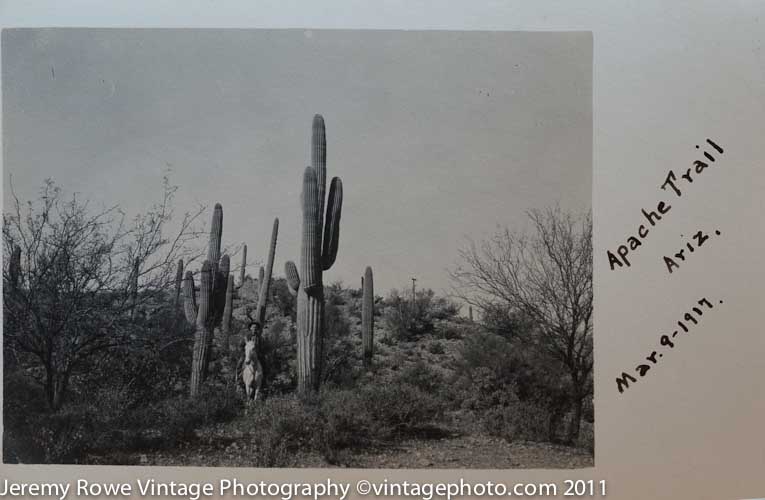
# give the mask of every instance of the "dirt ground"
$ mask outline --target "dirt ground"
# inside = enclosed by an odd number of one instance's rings
[[[481,434],[464,434],[459,432],[441,429],[435,436],[406,440],[396,444],[368,450],[346,450],[341,460],[345,467],[385,469],[514,469],[537,468],[570,469],[592,467],[594,463],[592,454],[583,449],[546,443],[530,442],[510,442]],[[171,450],[138,452],[116,455],[111,454],[89,455],[87,463],[169,466],[254,467],[252,458],[257,450],[251,442],[250,432],[242,432],[242,426],[232,422],[202,429],[197,432],[197,438]],[[288,467],[335,468],[339,466],[330,463],[317,453],[296,453]]]

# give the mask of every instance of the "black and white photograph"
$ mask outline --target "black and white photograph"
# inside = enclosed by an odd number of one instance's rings
[[[443,469],[580,469],[594,466],[593,330],[592,109],[593,40],[590,32],[333,30],[16,28],[2,31],[3,249],[3,463],[286,468]]]

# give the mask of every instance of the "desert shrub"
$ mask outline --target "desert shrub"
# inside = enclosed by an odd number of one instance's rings
[[[346,337],[327,339],[324,347],[325,353],[321,375],[323,383],[331,386],[342,387],[349,387],[353,386],[360,370],[357,353],[358,349],[354,344],[350,338]]]
[[[179,429],[187,429],[187,419],[193,424],[194,411],[183,414],[179,409],[185,404],[191,343],[185,322],[161,305],[148,314],[143,314],[135,320],[134,332],[126,342],[90,357],[81,369],[72,374],[66,403],[60,411],[53,413],[37,410],[24,412],[27,427],[11,427],[6,434],[13,440],[22,434],[31,438],[26,450],[33,453],[38,461],[49,463],[64,463],[79,460],[90,451],[100,449],[129,449],[148,444],[162,445],[163,439],[174,442]],[[204,411],[214,414],[207,421],[221,417],[217,410],[228,408],[216,395],[212,404],[208,398],[202,405],[215,404],[215,408],[208,407]],[[6,400],[12,405],[18,398],[11,392]],[[145,431],[150,427],[156,431],[150,441]],[[161,432],[155,428],[161,427],[163,420],[168,420]]]
[[[438,399],[407,383],[398,384],[376,384],[362,387],[359,392],[359,397],[363,398],[367,409],[376,421],[376,434],[381,439],[391,439],[414,433],[417,429],[429,424],[443,412],[443,406]]]
[[[593,423],[585,420],[581,425],[580,432],[576,445],[587,450],[592,453],[594,453],[594,427]]]
[[[325,286],[325,300],[326,304],[336,306],[345,305],[351,293],[348,290],[344,289],[341,281],[336,281]]]
[[[344,387],[352,386],[357,374],[358,364],[358,348],[354,346],[351,334],[351,322],[345,310],[348,299],[344,290],[340,286],[339,282],[327,287],[327,302],[325,306],[325,312],[326,334],[324,340],[324,358],[322,370],[322,383]]]
[[[520,435],[522,439],[537,439],[543,427],[545,439],[553,442],[562,436],[571,402],[571,384],[567,375],[558,364],[531,348],[514,339],[509,339],[494,333],[480,332],[464,339],[458,351],[458,359],[454,362],[455,373],[450,396],[455,406],[481,413],[488,426],[504,430],[500,432],[511,440],[514,435]],[[508,411],[526,415],[533,415],[535,419],[533,432],[525,427],[523,421],[510,419]]]
[[[531,403],[516,400],[504,406],[495,407],[486,411],[482,420],[484,428],[489,434],[511,441],[521,440],[534,441],[544,441],[548,439],[547,411]]]
[[[252,443],[257,450],[253,455],[253,466],[268,467],[283,467],[292,465],[297,452],[318,452],[331,463],[340,464],[346,461],[346,451],[353,448],[366,447],[394,440],[411,433],[426,425],[439,415],[442,407],[437,400],[411,385],[371,384],[355,389],[339,389],[325,388],[316,399],[306,401],[294,396],[275,396],[251,408],[248,419],[255,430],[252,434]]]
[[[435,341],[431,341],[428,345],[428,352],[429,352],[434,355],[441,355],[445,353],[445,350],[443,346],[440,342],[433,340]]]
[[[42,463],[76,463],[77,458],[81,457],[88,446],[95,427],[93,420],[89,415],[67,409],[58,413],[48,414],[36,419],[35,428],[30,430],[31,443],[37,449]]]
[[[443,406],[437,398],[398,378],[390,383],[370,383],[354,389],[328,390],[322,392],[321,401],[321,413],[325,428],[322,451],[327,455],[340,449],[373,445],[391,441],[414,433],[430,424],[442,414]]]
[[[395,376],[393,380],[394,385],[398,386],[405,385],[410,385],[427,394],[434,395],[443,393],[446,383],[443,375],[422,360],[405,365]]]
[[[285,278],[273,278],[270,287],[271,297],[269,303],[269,307],[273,307],[278,313],[278,315],[288,317],[295,321],[296,304],[296,300],[291,294]]]
[[[384,345],[389,347],[392,346],[396,345],[396,340],[393,335],[389,333],[385,335],[379,335],[379,342]],[[377,341],[377,337],[375,340]],[[377,331],[376,334],[377,336]]]
[[[125,433],[132,441],[133,446],[137,448],[167,448],[175,446],[181,441],[192,438],[195,430],[207,425],[228,420],[237,415],[241,406],[241,400],[231,391],[224,391],[208,386],[203,388],[199,398],[192,400],[184,396],[166,399],[144,407],[139,407],[130,412],[126,412],[121,418],[113,422],[112,426],[118,429],[124,429]]]
[[[321,442],[319,437],[324,435],[322,422],[318,413],[318,405],[313,402],[305,402],[294,396],[277,396],[264,401],[252,407],[248,416],[255,431],[252,435],[253,443],[257,450],[252,456],[254,461],[253,466],[262,467],[283,467],[291,465],[296,452],[300,450],[309,450],[318,448]]]
[[[126,451],[144,448],[169,448],[193,436],[195,430],[206,425],[227,420],[238,414],[241,402],[229,392],[207,387],[198,400],[191,401],[183,395],[156,401],[147,400],[142,404],[125,405],[122,399],[130,389],[111,392],[105,387],[96,387],[87,399],[72,400],[58,412],[37,408],[44,400],[38,387],[28,386],[26,395],[31,397],[28,403],[18,400],[13,390],[8,393],[13,399],[5,398],[4,459],[9,462],[40,463],[77,463],[89,452],[101,450]]]
[[[337,458],[336,451],[348,448],[366,446],[373,442],[378,434],[375,416],[370,413],[367,401],[356,392],[351,390],[329,390],[322,393],[321,410],[324,427],[322,435],[322,452],[329,458]],[[330,460],[334,463],[338,460]]]
[[[294,347],[295,324],[289,317],[277,317],[271,319],[261,337],[258,347],[258,356],[264,371],[264,382],[263,389],[265,394],[282,394],[293,391],[297,384],[297,378],[295,370],[296,353]],[[243,344],[241,345],[239,357],[243,357]]]
[[[476,326],[462,321],[448,320],[441,320],[436,322],[434,329],[434,334],[437,338],[450,340],[459,339],[471,334],[475,327]]]
[[[407,297],[393,289],[383,304],[383,319],[387,328],[395,338],[406,340],[417,338],[425,334],[433,332],[437,322],[452,319],[459,313],[459,305],[444,297],[437,297],[431,289],[417,290],[414,303],[412,303],[411,296]]]
[[[479,411],[496,406],[505,406],[516,397],[517,384],[521,367],[521,361],[508,341],[497,335],[486,332],[481,332],[464,339],[459,348],[457,358],[453,364],[455,375],[451,385],[453,401],[462,408]]]
[[[350,329],[351,325],[349,320],[344,313],[345,298],[342,292],[333,287],[328,287],[328,290],[325,307],[325,332],[327,337],[332,338],[342,338],[350,336]]]
[[[69,408],[55,413],[49,410],[41,387],[32,380],[20,373],[6,375],[4,381],[3,414],[3,461],[7,463],[73,463],[87,449],[89,440],[95,427],[93,415],[87,412],[77,411]]]
[[[528,331],[533,328],[534,322],[523,314],[515,310],[511,309],[505,304],[501,303],[484,305],[481,310],[482,326],[492,333],[496,334],[508,340],[512,340],[524,335]]]

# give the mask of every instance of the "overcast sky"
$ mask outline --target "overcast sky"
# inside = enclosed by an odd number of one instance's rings
[[[556,204],[575,211],[590,209],[592,176],[592,47],[589,33],[473,32],[192,30],[4,30],[2,39],[4,191],[11,174],[17,195],[32,198],[45,177],[51,177],[66,190],[107,205],[118,204],[133,215],[161,196],[161,176],[170,168],[172,182],[180,187],[175,208],[180,213],[201,203],[211,207],[218,201],[224,206],[224,245],[248,243],[250,260],[264,260],[274,216],[281,218],[275,273],[282,276],[284,260],[299,260],[300,218],[299,197],[303,170],[309,161],[312,115],[322,113],[327,125],[327,175],[343,179],[344,199],[338,259],[324,279],[357,286],[367,264],[373,266],[377,293],[410,285],[409,277],[417,276],[419,285],[441,291],[450,286],[446,270],[458,261],[457,251],[467,238],[489,237],[498,227],[525,228],[525,210]]]

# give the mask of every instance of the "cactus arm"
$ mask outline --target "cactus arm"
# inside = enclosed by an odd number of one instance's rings
[[[316,180],[318,191],[318,213],[324,214],[324,209],[326,186],[326,139],[324,119],[318,114],[313,117],[312,129],[311,152],[312,165],[316,174]],[[323,234],[321,214],[318,221],[318,234],[320,238]]]
[[[300,280],[298,271],[294,262],[292,261],[287,261],[285,264],[285,273],[288,286],[290,292],[293,296],[297,296],[300,284]]]
[[[311,167],[307,167],[304,172],[302,197],[303,227],[301,251],[301,264],[302,286],[307,293],[321,285],[321,269],[320,265],[321,237],[319,231],[320,223],[318,190],[315,169]]]
[[[192,271],[187,271],[183,283],[184,310],[185,318],[189,324],[195,324],[197,313],[197,309],[194,279]]]
[[[326,222],[324,226],[324,232],[322,254],[322,266],[323,270],[329,270],[336,260],[339,244],[340,223],[343,195],[342,180],[335,176],[331,182],[327,203]]]

